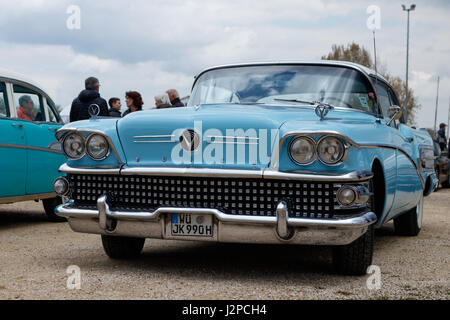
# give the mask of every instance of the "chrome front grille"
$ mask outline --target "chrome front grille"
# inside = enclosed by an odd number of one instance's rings
[[[280,180],[249,178],[192,177],[177,177],[106,175],[71,174],[67,176],[71,186],[71,197],[78,206],[95,206],[98,198],[102,195],[109,193],[112,200],[110,205],[113,210],[154,210],[160,207],[175,207],[210,208],[217,209],[227,214],[241,215],[275,216],[276,207],[279,201],[283,200],[287,202],[289,207],[289,216],[294,217],[323,218],[333,218],[335,211],[335,187],[333,183],[321,182]]]

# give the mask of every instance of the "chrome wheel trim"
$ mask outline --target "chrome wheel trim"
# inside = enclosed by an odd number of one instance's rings
[[[423,213],[423,195],[421,195],[419,202],[416,207],[417,223],[419,229],[423,228],[422,227]]]

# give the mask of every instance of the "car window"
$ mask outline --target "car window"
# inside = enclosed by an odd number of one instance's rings
[[[10,116],[8,104],[7,102],[6,87],[5,83],[1,82],[0,83],[0,116],[4,117],[8,117]]]
[[[389,116],[388,110],[392,103],[389,96],[388,89],[384,85],[379,82],[375,84],[375,85],[377,92],[378,100],[381,106],[382,111],[384,119],[388,121],[390,117]]]
[[[313,102],[317,101],[331,104],[336,106],[353,108],[373,113],[377,113],[372,97],[373,91],[368,80],[359,72],[350,68],[334,66],[304,65],[264,65],[262,66],[244,66],[214,69],[201,74],[195,84],[188,106],[204,104],[227,103],[252,103],[269,104],[274,106],[297,105],[303,101]],[[286,100],[302,100],[290,102]]]
[[[13,85],[13,93],[14,105],[17,111],[17,117],[21,119],[32,121],[45,121],[45,115],[43,107],[43,103],[41,95],[31,89],[18,85]]]
[[[49,118],[46,120],[47,122],[56,123],[58,122],[58,118],[57,116],[51,107],[48,101],[46,101],[45,106],[46,110],[47,108],[48,116]]]

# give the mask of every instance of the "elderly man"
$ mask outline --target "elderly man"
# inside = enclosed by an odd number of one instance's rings
[[[88,111],[90,105],[95,104],[99,106],[100,108],[98,116],[109,116],[109,114],[106,100],[101,97],[99,91],[100,84],[98,79],[94,77],[90,77],[85,80],[85,90],[82,90],[78,96],[78,97],[73,100],[70,113],[70,122],[89,119],[91,116]]]
[[[154,97],[155,101],[155,105],[157,109],[168,108],[174,107],[173,106],[170,101],[169,97],[170,96],[166,93],[157,95]]]
[[[171,105],[175,107],[184,107],[184,105],[181,101],[178,94],[177,90],[173,89],[170,89],[165,92],[168,94],[170,101]]]
[[[34,103],[29,95],[22,95],[19,99],[19,103],[20,107],[17,110],[17,114],[18,118],[31,121],[37,120],[34,118],[36,118],[33,112]]]

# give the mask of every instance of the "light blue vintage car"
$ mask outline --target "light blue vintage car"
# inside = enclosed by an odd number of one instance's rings
[[[55,137],[55,133],[63,124],[51,98],[36,84],[20,75],[8,72],[0,71],[0,167],[1,171],[0,196],[0,204],[31,200],[42,200],[48,218],[53,221],[63,220],[54,213],[54,208],[62,202],[53,190],[53,182],[59,176],[58,167],[66,161],[60,144]]]
[[[396,94],[387,81],[373,71],[352,63],[324,61],[312,63],[260,63],[220,66],[204,70],[196,76],[188,107],[135,112],[121,119],[94,119],[66,125],[56,133],[69,160],[59,170],[68,175],[55,181],[55,190],[67,201],[57,208],[57,215],[67,218],[73,231],[101,234],[104,250],[111,258],[124,258],[136,256],[141,252],[145,238],[215,241],[222,242],[327,245],[334,246],[333,260],[338,272],[346,274],[364,274],[372,261],[374,230],[393,218],[398,234],[416,236],[422,227],[423,198],[435,189],[437,181],[433,168],[433,147],[431,139],[422,132],[411,129],[400,121],[402,113]]]

